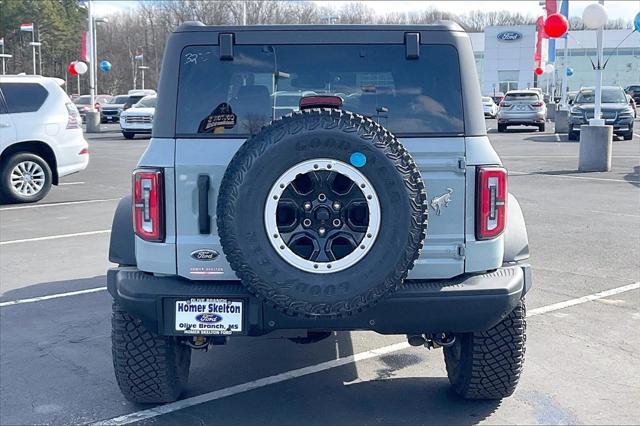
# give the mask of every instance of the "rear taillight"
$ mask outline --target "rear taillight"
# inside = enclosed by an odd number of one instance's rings
[[[504,168],[496,167],[482,167],[477,169],[476,184],[476,197],[477,201],[476,214],[476,240],[482,240],[494,238],[500,235],[504,231],[506,219],[507,185],[507,173]]]
[[[543,105],[543,103],[541,102],[536,102],[538,103],[533,103],[532,106],[535,107],[542,107]]]
[[[145,240],[149,241],[160,242],[164,240],[163,196],[163,175],[161,170],[155,169],[139,169],[134,171],[133,176],[133,210],[134,226],[136,235]]]

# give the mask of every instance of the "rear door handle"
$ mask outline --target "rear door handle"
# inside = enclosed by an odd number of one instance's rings
[[[198,218],[199,234],[210,234],[211,230],[211,218],[209,214],[209,198],[210,180],[208,175],[199,175],[197,180],[198,192]]]

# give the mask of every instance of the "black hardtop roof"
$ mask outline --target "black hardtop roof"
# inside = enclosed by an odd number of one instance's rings
[[[416,31],[448,31],[465,32],[463,28],[458,24],[452,21],[440,21],[436,24],[422,25],[409,25],[366,24],[364,25],[359,24],[341,25],[336,24],[316,25],[297,24],[289,25],[262,25],[230,26],[206,25],[198,21],[187,21],[175,29],[175,33],[184,32],[233,32],[256,31],[333,31],[337,32],[344,31],[403,31],[407,32]]]

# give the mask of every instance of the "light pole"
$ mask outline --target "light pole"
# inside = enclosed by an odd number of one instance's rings
[[[41,43],[35,41],[35,25],[34,23],[32,30],[31,28],[32,38],[32,42],[29,43],[30,46],[32,46],[32,50],[33,68],[33,74],[35,75],[37,74],[36,63],[36,47],[40,47]]]
[[[12,55],[10,54],[6,54],[4,48],[4,41],[2,44],[2,52],[0,55],[0,56],[2,59],[2,75],[5,75],[6,73],[6,67],[5,63],[6,59],[8,59],[12,58]]]
[[[89,111],[85,114],[86,128],[86,132],[91,133],[95,133],[100,131],[100,114],[95,110],[96,88],[96,57],[97,59],[95,39],[96,37],[95,30],[95,26],[92,8],[92,1],[88,0],[86,4],[87,5],[88,19],[88,32],[90,39],[89,66],[89,78],[90,100]]]
[[[95,53],[92,59],[91,66],[94,67],[94,73],[93,73],[95,81],[94,82],[94,87],[96,95],[98,94],[98,88],[97,84],[98,84],[97,62],[97,24],[102,23],[109,23],[108,18],[103,17],[99,18],[93,18],[93,24],[92,51]]]
[[[137,67],[139,68],[137,69],[141,70],[142,90],[144,90],[145,82],[145,70],[149,69],[149,67],[147,66],[141,65]]]

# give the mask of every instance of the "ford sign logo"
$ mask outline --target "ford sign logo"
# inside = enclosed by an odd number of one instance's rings
[[[203,261],[211,261],[216,259],[219,255],[217,251],[209,249],[198,249],[200,250],[196,250],[191,253],[191,257],[196,260]]]
[[[216,323],[222,321],[222,316],[215,314],[206,313],[204,314],[200,314],[195,317],[198,322],[205,323]]]
[[[506,32],[502,32],[497,35],[497,39],[501,41],[508,41],[506,42],[514,41],[518,40],[522,38],[522,34],[518,32],[512,31],[504,31]]]

